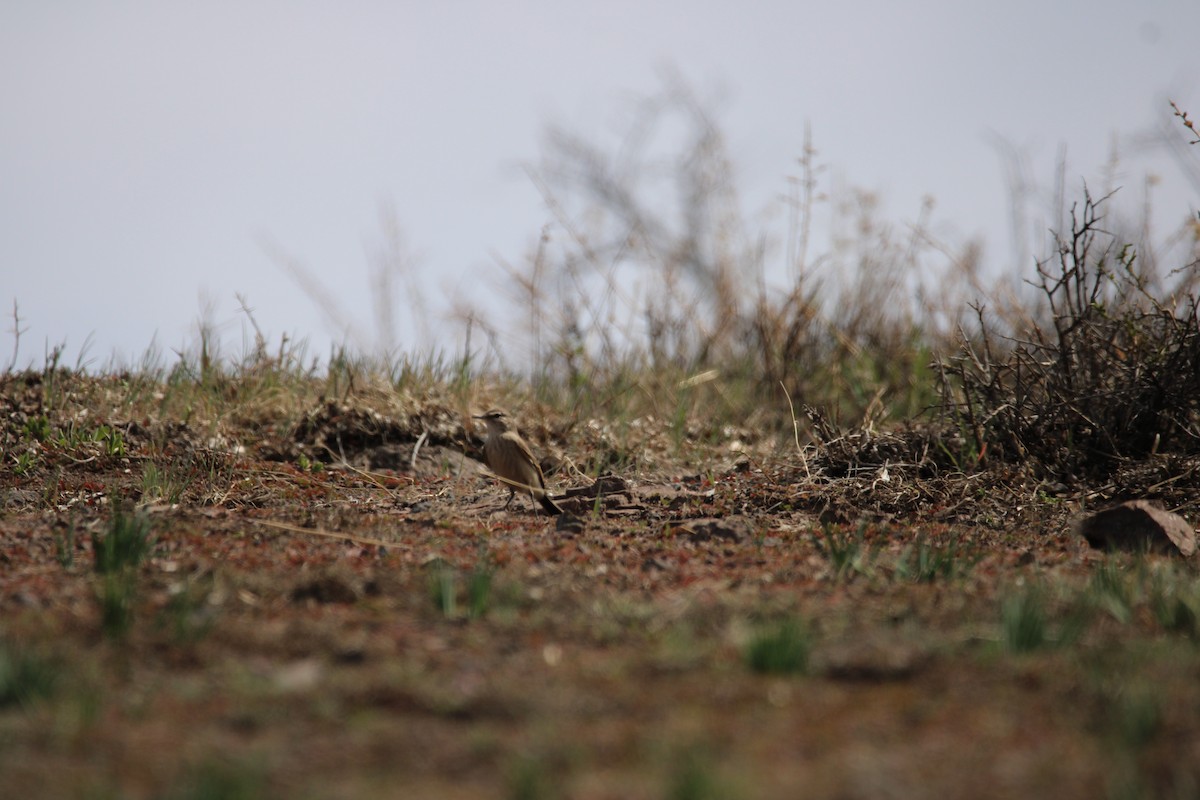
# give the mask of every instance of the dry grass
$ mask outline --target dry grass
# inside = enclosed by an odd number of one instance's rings
[[[1197,584],[1193,568],[1159,557],[1099,556],[1065,533],[1073,502],[1026,495],[1027,486],[995,472],[965,476],[916,457],[909,434],[827,431],[803,466],[789,448],[732,461],[722,442],[674,437],[668,426],[602,430],[600,419],[560,428],[552,412],[540,441],[577,455],[591,436],[609,436],[634,486],[579,508],[580,526],[561,530],[534,514],[501,512],[504,493],[471,467],[469,431],[453,427],[435,399],[406,413],[361,381],[331,404],[324,378],[294,379],[302,407],[271,412],[277,378],[218,394],[197,380],[192,422],[164,416],[154,391],[125,396],[121,377],[54,376],[55,402],[46,403],[47,375],[9,375],[2,383],[5,454],[25,448],[36,453],[28,472],[3,474],[0,537],[6,557],[0,632],[0,792],[10,795],[386,797],[400,784],[429,797],[550,796],[842,796],[888,789],[900,796],[961,793],[1090,796],[1133,785],[1148,794],[1179,789],[1197,776],[1171,765],[1180,741],[1200,736],[1192,717]],[[150,550],[120,567],[121,582],[93,570],[89,542],[106,541],[131,518],[149,525]],[[122,454],[91,437],[57,435],[87,408],[87,419],[122,433]],[[168,504],[140,477],[151,464],[184,482],[177,503]],[[1011,766],[981,790],[976,778],[998,759]],[[698,475],[681,464],[681,452],[706,465]],[[27,410],[46,417],[31,437]],[[115,507],[142,509],[119,522]]]

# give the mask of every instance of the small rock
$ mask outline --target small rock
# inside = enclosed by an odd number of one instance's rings
[[[583,497],[594,498],[598,496],[617,495],[630,496],[630,486],[628,481],[622,477],[609,474],[599,476],[588,486],[568,488],[565,493],[565,497]]]
[[[558,532],[572,535],[576,535],[583,532],[585,526],[585,522],[583,518],[565,511],[563,514],[557,516],[555,527]]]
[[[709,541],[713,539],[719,539],[735,543],[745,541],[752,536],[752,526],[746,519],[739,517],[728,517],[723,519],[705,519],[689,521],[675,528],[675,532],[689,537],[696,542]]]
[[[383,470],[406,471],[410,470],[410,462],[414,449],[412,445],[388,444],[383,444],[364,451],[366,458],[366,462],[370,470],[375,471]]]
[[[273,677],[276,688],[284,692],[301,692],[316,688],[322,677],[323,669],[320,663],[315,659],[309,658],[285,664],[274,671]]]
[[[348,665],[358,665],[363,664],[366,660],[366,651],[362,646],[356,645],[343,647],[334,653],[334,660],[338,663]]]
[[[1101,549],[1142,550],[1164,553],[1177,551],[1187,558],[1196,552],[1195,532],[1189,523],[1177,514],[1156,507],[1143,499],[1125,502],[1087,517],[1078,523],[1078,530],[1092,547]]]
[[[349,604],[358,601],[360,593],[353,581],[346,576],[332,573],[328,573],[301,580],[292,590],[289,598],[294,602],[314,601],[319,604],[342,603]]]
[[[907,679],[923,666],[930,656],[921,646],[893,637],[869,636],[864,638],[839,643],[828,647],[815,659],[817,671],[832,679],[853,681],[880,682]]]

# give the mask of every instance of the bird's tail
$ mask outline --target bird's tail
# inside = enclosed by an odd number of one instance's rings
[[[558,515],[563,513],[563,509],[559,506],[549,497],[548,493],[543,492],[537,498],[547,513],[551,515]]]

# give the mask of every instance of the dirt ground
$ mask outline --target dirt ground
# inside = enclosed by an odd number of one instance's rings
[[[184,423],[91,420],[86,437],[36,437],[36,418],[9,382],[5,463],[0,469],[0,797],[645,798],[1184,797],[1200,793],[1200,664],[1193,607],[1195,570],[1179,557],[1095,552],[1071,531],[1080,496],[1040,487],[998,490],[972,476],[928,477],[882,462],[843,474],[793,451],[731,453],[727,443],[649,468],[617,469],[606,494],[564,498],[567,515],[550,519],[490,480],[470,450],[433,437],[340,437],[340,458],[323,461],[287,447],[317,441],[322,431],[297,425],[253,448],[208,440]],[[150,545],[125,584],[97,570],[92,543],[113,534],[115,509],[148,529]],[[566,468],[549,479],[556,494],[588,485]],[[326,414],[317,428],[354,424],[345,414]],[[774,642],[782,661],[755,661]]]

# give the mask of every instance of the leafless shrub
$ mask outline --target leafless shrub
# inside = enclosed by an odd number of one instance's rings
[[[960,355],[940,362],[943,408],[962,431],[977,459],[1029,460],[1041,470],[1065,480],[1107,473],[1121,460],[1195,447],[1200,439],[1200,316],[1196,291],[1198,278],[1195,262],[1166,280],[1141,264],[1135,247],[1123,244],[1101,226],[1100,207],[1107,198],[1094,200],[1085,188],[1082,204],[1070,207],[1070,233],[1058,238],[1056,255],[1038,263],[1033,282],[1042,300],[1024,328],[1009,336],[997,334],[979,306],[977,341],[964,340]]]

